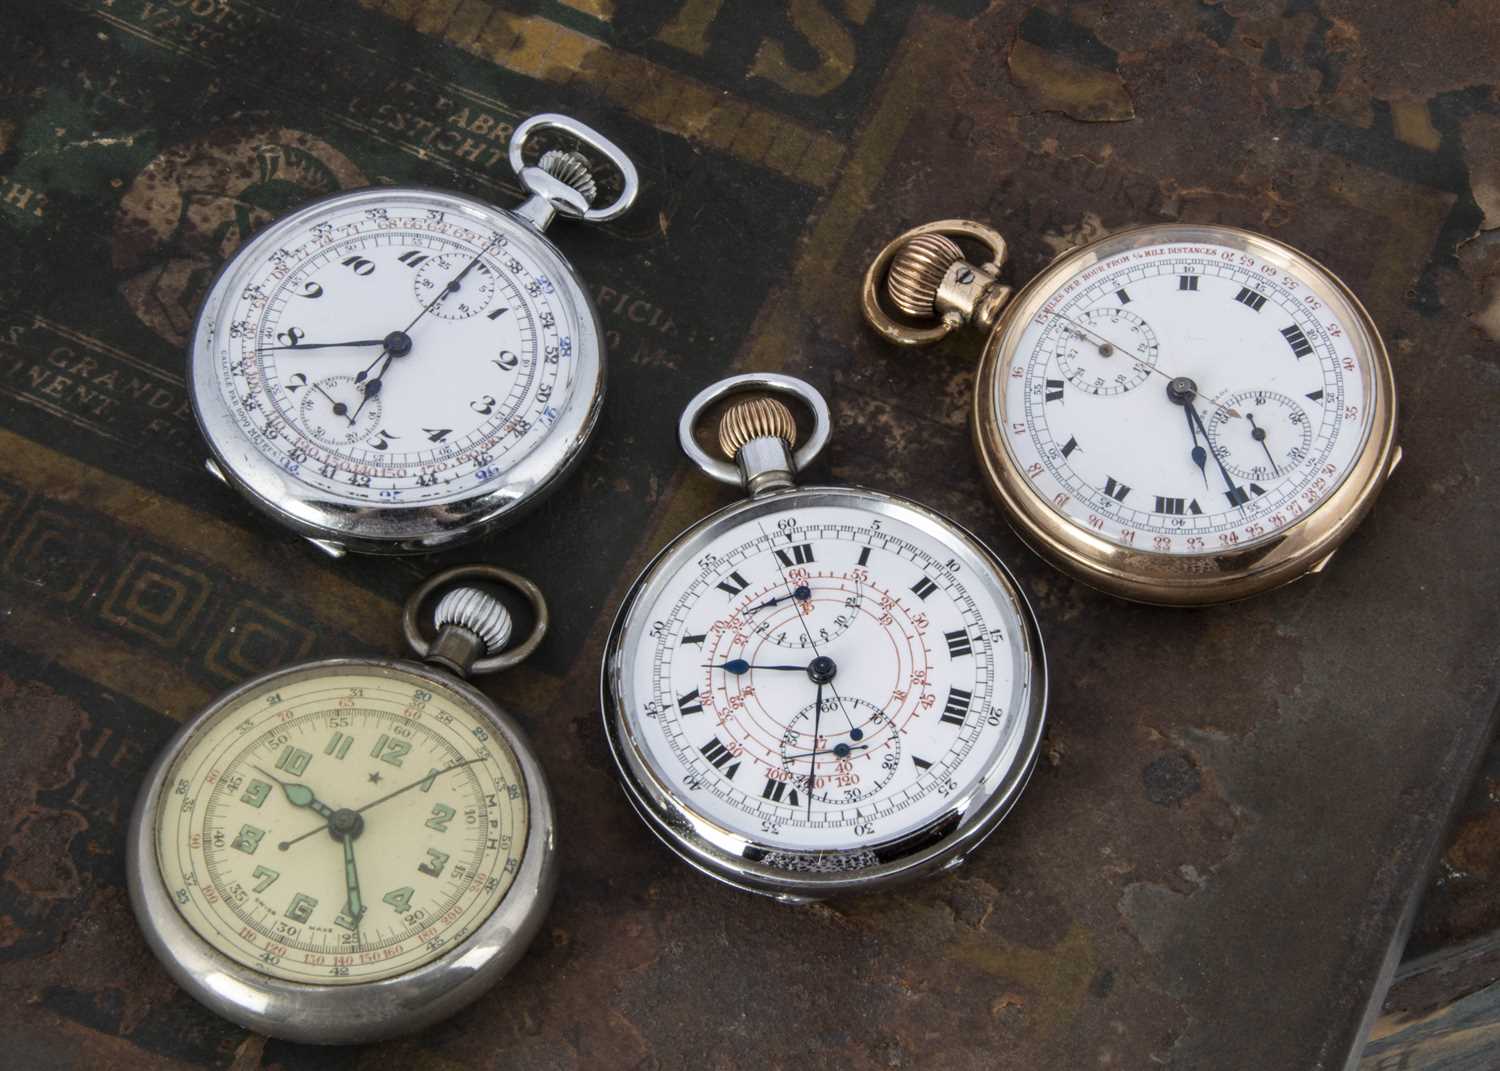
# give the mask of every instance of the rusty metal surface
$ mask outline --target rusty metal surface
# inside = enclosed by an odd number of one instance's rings
[[[1492,728],[1500,619],[1494,414],[1500,399],[1500,28],[1484,0],[1369,5],[1347,0],[1121,0],[1108,4],[833,2],[383,0],[83,0],[6,6],[0,20],[0,850],[0,1032],[18,1063],[52,1067],[552,1067],[1341,1068],[1356,1051],[1450,813]],[[258,1039],[212,1017],[176,990],[146,952],[124,898],[121,826],[148,759],[181,719],[238,678],[298,656],[395,649],[398,599],[436,562],[329,562],[271,529],[206,476],[182,389],[181,337],[210,273],[247,233],[287,206],[335,188],[387,180],[429,181],[508,201],[503,139],[520,115],[573,110],[632,150],[646,182],[641,209],[606,232],[558,234],[596,295],[612,347],[612,394],[597,446],[571,485],[524,525],[442,562],[481,557],[534,576],[548,592],[557,626],[534,666],[493,687],[530,727],[560,800],[563,883],[548,929],[517,970],[471,1010],[415,1039],[333,1053]],[[726,496],[686,472],[665,419],[710,378],[732,368],[786,369],[826,389],[839,426],[819,474],[908,493],[948,511],[993,543],[1035,595],[1057,684],[1045,762],[1011,820],[958,874],[904,891],[794,911],[716,886],[676,863],[631,814],[612,778],[596,710],[595,677],[608,614],[651,549]],[[1122,605],[1057,576],[1025,551],[981,492],[964,422],[973,365],[957,345],[915,357],[883,347],[859,324],[855,285],[867,259],[900,228],[951,214],[992,221],[1012,243],[1017,281],[1076,239],[1152,219],[1214,219],[1264,230],[1319,257],[1353,285],[1387,334],[1402,395],[1405,462],[1367,522],[1324,574],[1244,605],[1181,613]],[[1488,874],[1491,845],[1478,833],[1466,870]]]

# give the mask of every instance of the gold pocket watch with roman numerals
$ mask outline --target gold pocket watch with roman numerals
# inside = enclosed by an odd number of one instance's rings
[[[912,229],[885,246],[865,274],[861,303],[868,322],[889,340],[905,346],[928,345],[967,325],[986,332],[973,401],[973,436],[986,479],[1020,537],[1051,564],[1093,586],[1126,599],[1166,605],[1212,604],[1252,596],[1322,568],[1365,515],[1401,456],[1395,437],[1396,396],[1391,362],[1374,323],[1347,286],[1317,261],[1274,239],[1229,226],[1169,223],[1123,230],[1063,254],[1015,294],[999,281],[1007,244],[995,230],[969,220],[944,220]]]

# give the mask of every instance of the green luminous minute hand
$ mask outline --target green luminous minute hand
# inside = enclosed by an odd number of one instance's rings
[[[277,783],[282,789],[288,801],[295,807],[311,809],[322,818],[330,818],[334,810],[317,799],[311,789],[304,784],[283,782],[259,766],[254,766],[256,770]]]

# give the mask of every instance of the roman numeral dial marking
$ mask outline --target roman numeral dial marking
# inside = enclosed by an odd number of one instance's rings
[[[961,629],[944,633],[950,657],[955,658],[971,655],[972,651],[972,644],[967,630]]]
[[[925,576],[923,576],[909,589],[924,601],[937,589],[937,584]]]
[[[762,793],[763,798],[776,803],[785,802],[794,808],[800,805],[798,793],[795,789],[789,789],[787,782],[768,778]]]
[[[1197,275],[1183,275],[1178,277],[1179,290],[1195,292],[1198,290],[1199,278]]]
[[[1266,296],[1243,286],[1236,295],[1234,300],[1245,305],[1258,313],[1267,301]]]
[[[774,553],[784,567],[804,564],[814,561],[813,547],[809,544],[800,544],[787,548],[777,548]]]
[[[972,692],[956,687],[950,687],[948,697],[941,718],[942,722],[963,726],[972,698]]]
[[[1293,353],[1299,360],[1313,352],[1314,348],[1300,328],[1295,324],[1281,329],[1280,333],[1287,341]]]
[[[1045,384],[1046,388],[1045,401],[1049,402],[1062,400],[1064,396],[1065,381],[1056,379],[1046,379]]]
[[[1132,487],[1121,484],[1111,476],[1107,476],[1104,490],[1106,495],[1118,501],[1123,502],[1130,492]]]
[[[732,598],[738,595],[749,586],[749,582],[737,571],[732,571],[728,576],[716,584],[717,588],[723,591]]]
[[[736,760],[736,755],[715,736],[699,750],[705,758],[728,779],[732,780],[740,767],[740,762]]]

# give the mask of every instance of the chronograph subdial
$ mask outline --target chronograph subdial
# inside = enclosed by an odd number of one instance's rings
[[[742,611],[751,634],[775,646],[798,651],[808,651],[833,641],[844,635],[855,621],[863,603],[864,595],[858,579],[834,575],[812,576],[802,568],[788,573],[784,583],[752,599]]]
[[[331,376],[308,384],[298,409],[302,426],[310,436],[320,443],[332,447],[347,446],[367,439],[380,426],[381,404],[379,395],[364,396],[352,376]]]
[[[1275,479],[1298,467],[1311,453],[1315,430],[1306,410],[1290,397],[1274,391],[1250,390],[1230,396],[1222,407],[1215,410],[1207,425],[1210,442],[1215,455],[1228,471],[1246,479],[1258,480]],[[1242,419],[1231,419],[1229,409],[1240,412]]]
[[[1063,341],[1057,348],[1057,362],[1065,378],[1081,390],[1094,396],[1105,397],[1124,394],[1149,379],[1158,355],[1158,340],[1150,326],[1139,316],[1121,308],[1097,307],[1078,313],[1076,319],[1063,323]]]
[[[814,736],[815,703],[809,704],[796,713],[782,733],[780,751],[781,769],[803,793],[824,804],[854,804],[879,794],[891,783],[900,767],[902,734],[890,730],[890,720],[878,706],[861,698],[824,696],[820,732]]]
[[[452,284],[468,263],[468,258],[452,254],[423,257],[413,278],[413,290],[421,307],[431,306],[431,314],[446,320],[465,320],[484,312],[495,298],[496,280],[493,270],[481,261],[454,288]],[[451,289],[441,301],[435,301],[445,288]]]

